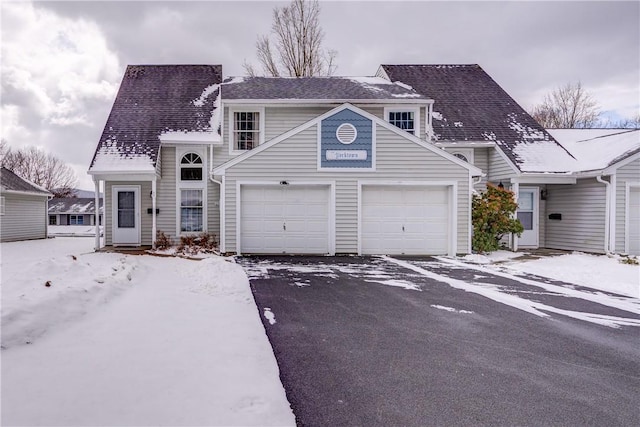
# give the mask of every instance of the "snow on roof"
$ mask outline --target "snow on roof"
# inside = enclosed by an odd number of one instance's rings
[[[640,130],[602,129],[552,129],[548,132],[568,151],[577,159],[576,171],[590,171],[603,169],[640,151]]]
[[[118,144],[115,138],[105,141],[95,154],[94,162],[91,167],[91,171],[96,172],[123,172],[127,171],[146,172],[156,172],[151,155],[143,152],[139,152],[140,149],[144,150],[145,147],[138,147],[138,150],[131,150],[131,145],[126,145]]]
[[[10,170],[2,166],[0,174],[0,189],[3,191],[15,191],[39,194],[47,196],[52,195],[49,191],[42,187],[17,175]]]
[[[67,213],[80,214],[95,214],[95,200],[92,198],[54,198],[49,201],[48,210],[49,214],[63,214]],[[100,199],[100,212],[103,212],[103,198]]]

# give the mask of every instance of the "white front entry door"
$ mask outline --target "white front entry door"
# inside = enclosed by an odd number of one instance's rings
[[[518,194],[518,202],[517,217],[524,227],[524,231],[518,241],[518,247],[538,248],[539,244],[539,189],[536,187],[520,187]]]
[[[122,245],[140,245],[140,186],[114,186],[112,190],[113,215],[112,242],[113,246]]]
[[[241,185],[240,253],[273,254],[330,254],[331,229],[330,224],[330,185],[281,185],[275,186]]]
[[[411,185],[385,186],[367,185],[362,188],[361,203],[361,254],[416,255],[448,255],[450,238],[450,215],[449,186],[415,186]]]
[[[628,253],[632,255],[640,255],[640,187],[630,187],[629,194],[628,217],[629,221],[628,228]]]

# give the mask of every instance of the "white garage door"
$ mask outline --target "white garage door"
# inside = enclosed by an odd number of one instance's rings
[[[245,253],[276,254],[286,253],[291,254],[329,254],[329,208],[330,192],[328,186],[289,186],[241,186],[241,207],[240,252]]]
[[[640,255],[640,188],[631,186],[629,194],[629,253],[633,255]]]
[[[449,191],[447,187],[393,186],[366,186],[362,188],[361,239],[361,249],[363,254],[389,254],[430,255],[447,254],[449,245]]]

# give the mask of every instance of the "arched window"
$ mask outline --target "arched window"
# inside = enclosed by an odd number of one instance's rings
[[[203,162],[201,158],[198,154],[194,153],[186,153],[182,158],[180,164],[180,176],[182,181],[202,181],[203,177]]]
[[[466,162],[468,162],[468,160],[466,156],[464,154],[460,153],[453,153],[454,156],[457,157]]]

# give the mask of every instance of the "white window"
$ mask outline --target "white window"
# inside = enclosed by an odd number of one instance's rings
[[[202,147],[194,147],[190,148],[186,147],[177,150],[177,164],[178,172],[176,176],[177,214],[177,233],[197,233],[206,231],[206,194],[207,180],[206,149]]]
[[[420,110],[416,107],[397,107],[392,108],[385,108],[385,118],[389,123],[414,135],[419,137]]]
[[[4,215],[5,213],[5,198],[4,196],[0,196],[0,215]]]
[[[264,142],[264,137],[265,115],[264,108],[260,107],[251,107],[249,108],[237,109],[231,108],[229,112],[229,124],[228,124],[230,139],[230,154],[251,150]]]
[[[84,216],[82,215],[70,215],[69,220],[69,224],[72,225],[83,225],[84,223]]]
[[[183,189],[180,193],[180,232],[200,232],[204,231],[203,210],[203,190],[197,189]]]
[[[473,148],[469,148],[465,149],[455,148],[457,149],[447,149],[450,153],[464,161],[468,163],[473,164],[474,162],[474,152]]]

